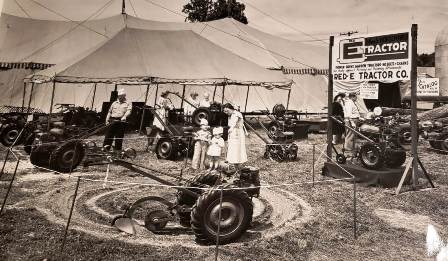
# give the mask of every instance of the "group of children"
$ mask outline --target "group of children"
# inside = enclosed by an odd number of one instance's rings
[[[207,156],[210,164],[209,170],[213,170],[218,168],[222,151],[225,146],[224,138],[222,137],[223,133],[223,127],[214,127],[211,134],[210,130],[210,126],[208,126],[208,121],[205,119],[201,119],[200,125],[200,129],[194,133],[195,146],[194,144],[194,153],[192,161],[192,169],[205,169],[205,161]]]

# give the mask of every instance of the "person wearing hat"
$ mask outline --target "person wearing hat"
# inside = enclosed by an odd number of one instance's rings
[[[210,101],[210,97],[209,93],[205,92],[203,96],[204,96],[204,99],[200,101],[200,107],[210,107],[211,103]]]
[[[342,139],[342,135],[345,133],[344,120],[344,103],[345,93],[338,93],[334,98],[334,103],[333,101],[332,108],[333,124],[332,128],[333,140],[333,144],[339,144]]]
[[[219,165],[220,158],[222,151],[222,150],[225,146],[225,142],[223,138],[222,139],[223,132],[223,128],[221,127],[217,127],[213,129],[213,137],[210,142],[207,152],[207,154],[210,160],[210,166],[209,170],[217,169]]]
[[[126,126],[126,121],[128,117],[131,113],[132,108],[132,104],[126,101],[126,94],[123,88],[118,91],[118,97],[116,101],[112,103],[109,109],[108,113],[106,117],[106,125],[109,124],[109,127],[106,133],[103,145],[104,150],[109,150],[111,147],[114,140],[115,140],[115,150],[121,150]]]
[[[209,142],[210,142],[211,136],[209,129],[208,122],[206,119],[201,119],[200,124],[200,129],[194,133],[194,138],[195,142],[194,147],[194,152],[192,162],[192,168],[195,169],[204,169],[205,167],[204,162],[205,164],[205,159]]]
[[[229,163],[234,164],[237,168],[241,164],[247,162],[246,144],[245,137],[247,132],[244,126],[244,120],[242,114],[238,111],[234,109],[233,105],[228,103],[223,106],[223,111],[229,116],[228,127],[229,125],[228,136],[228,147],[227,152],[226,159]]]
[[[162,122],[157,119],[157,117],[154,118],[154,124],[159,130],[164,131],[165,129],[164,124],[166,124],[166,114],[167,110],[173,109],[174,107],[168,97],[169,92],[168,91],[164,91],[159,98],[156,105],[156,112],[160,118],[161,118]]]
[[[360,116],[360,112],[358,106],[356,105],[357,97],[357,93],[353,92],[348,95],[348,99],[345,100],[344,111],[345,122],[346,128],[346,134],[344,146],[344,150],[349,153],[353,153],[355,143],[356,133],[355,131],[359,124]]]
[[[200,101],[196,98],[198,97],[198,93],[196,92],[192,92],[190,93],[190,97],[187,101],[185,108],[185,115],[190,116],[191,116],[196,109],[196,108],[200,107]]]
[[[156,117],[154,117],[153,123],[153,127],[151,128],[147,134],[148,136],[148,140],[147,149],[154,145],[157,145],[158,140],[160,139],[161,135],[160,133],[164,131],[165,130],[165,126],[167,122],[167,118],[166,114],[167,110],[173,109],[174,107],[168,97],[169,92],[167,91],[163,91],[165,92],[162,92],[157,102],[155,107],[156,109],[155,113],[159,116],[160,120]]]

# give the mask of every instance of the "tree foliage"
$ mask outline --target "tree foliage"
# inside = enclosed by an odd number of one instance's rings
[[[184,5],[182,12],[187,13],[186,21],[195,22],[200,22],[211,21],[223,18],[230,17],[245,24],[249,23],[244,13],[245,5],[235,0],[218,0],[214,1],[210,0],[190,0],[190,2]]]
[[[435,53],[428,54],[424,53],[417,56],[417,66],[420,67],[434,67],[435,65]]]

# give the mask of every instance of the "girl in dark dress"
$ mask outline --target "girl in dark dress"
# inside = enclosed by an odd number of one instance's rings
[[[334,97],[334,101],[332,105],[332,112],[333,117],[337,118],[339,120],[337,121],[333,119],[333,126],[332,130],[333,138],[333,144],[337,144],[342,142],[342,134],[344,134],[345,130],[345,128],[343,124],[344,120],[344,100],[345,94],[343,93],[339,93]]]

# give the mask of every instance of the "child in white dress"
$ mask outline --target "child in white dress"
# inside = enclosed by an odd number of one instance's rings
[[[209,157],[210,162],[210,166],[209,170],[217,169],[219,165],[220,159],[219,161],[222,152],[222,148],[224,148],[225,144],[223,137],[222,139],[223,132],[223,128],[221,127],[217,127],[213,129],[213,137],[210,142],[207,152],[207,154]]]

